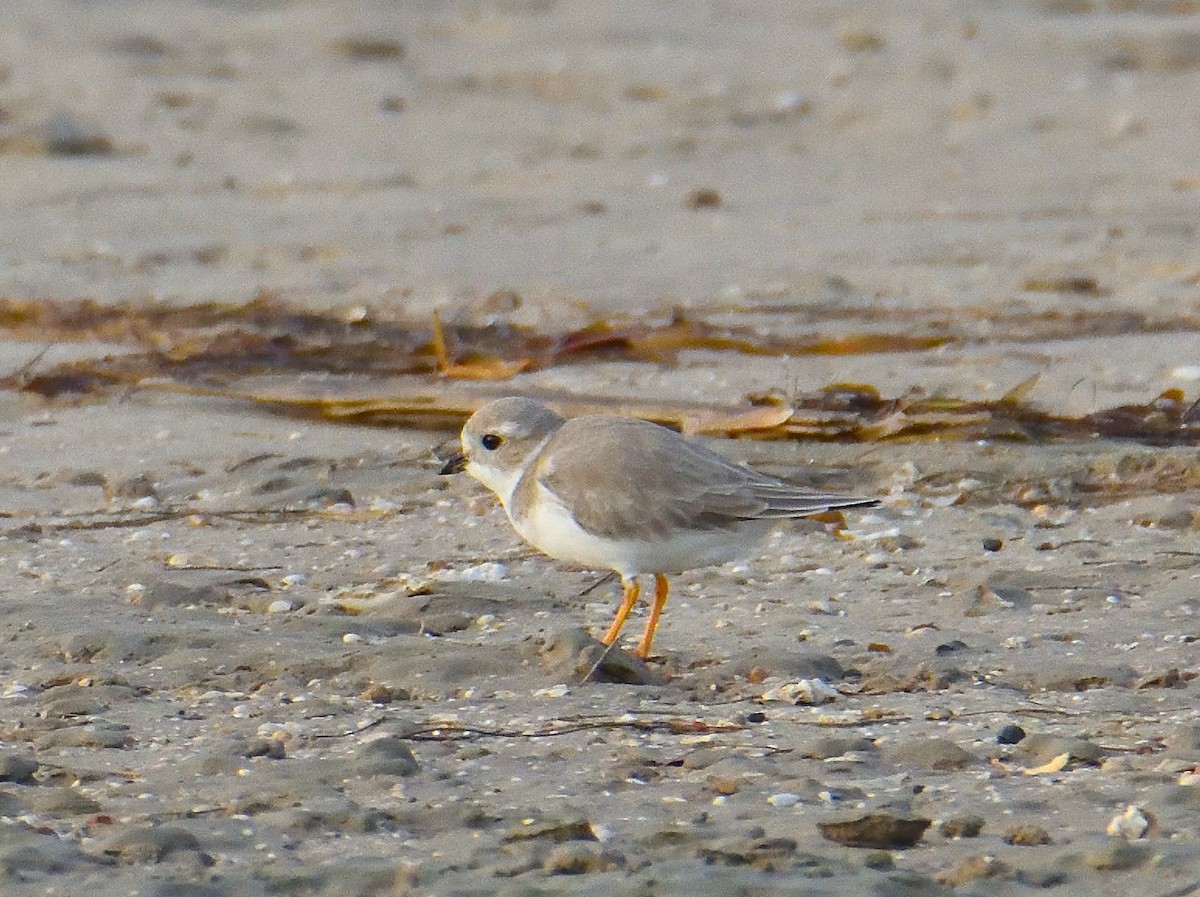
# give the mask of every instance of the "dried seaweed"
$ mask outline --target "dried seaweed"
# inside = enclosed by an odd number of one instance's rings
[[[984,314],[931,310],[920,313],[873,308],[824,309],[831,317],[862,322],[864,331],[839,337],[780,335],[747,324],[725,325],[678,313],[665,320],[603,321],[561,334],[499,324],[449,326],[436,313],[427,325],[410,324],[360,310],[313,312],[292,308],[266,295],[243,305],[202,304],[178,308],[156,305],[102,305],[94,302],[0,301],[0,331],[11,339],[51,343],[100,341],[127,351],[43,367],[41,356],[0,382],[0,386],[55,400],[96,400],[132,389],[184,392],[257,403],[283,413],[362,424],[453,428],[488,399],[522,390],[494,385],[525,371],[613,358],[671,364],[685,351],[777,356],[912,351],[970,342],[978,326],[995,342],[999,320],[1024,338],[1157,330],[1200,330],[1200,319],[1157,320],[1124,312],[1079,315],[1023,312]],[[1081,417],[1054,416],[1026,401],[1037,377],[1019,383],[997,401],[968,400],[914,391],[886,398],[870,384],[834,384],[804,395],[757,395],[739,407],[673,400],[653,401],[544,392],[537,395],[572,414],[601,410],[637,415],[691,432],[753,435],[757,438],[871,441],[921,438],[1043,441],[1106,437],[1162,446],[1200,443],[1200,415],[1179,390],[1169,390],[1147,402],[1107,408]],[[757,306],[744,314],[774,314],[781,309]],[[789,306],[795,320],[813,312]]]

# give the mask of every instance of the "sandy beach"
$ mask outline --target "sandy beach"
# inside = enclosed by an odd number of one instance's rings
[[[1199,462],[1192,438],[969,439],[950,428],[910,440],[707,439],[729,457],[823,488],[881,497],[881,507],[782,527],[747,561],[681,575],[647,665],[620,650],[583,682],[617,602],[618,584],[543,557],[519,542],[491,495],[470,479],[438,477],[435,452],[453,428],[360,426],[149,382],[49,400],[12,387],[64,362],[183,350],[185,329],[67,339],[31,331],[6,312],[0,326],[0,444],[0,893],[31,895],[714,895],[1188,895],[1200,893],[1200,715],[1195,708]],[[561,334],[601,322],[641,329],[680,319],[841,348],[763,356],[705,343],[657,359],[600,354],[487,383],[405,374],[434,394],[546,393],[743,407],[751,395],[801,396],[835,383],[988,404],[1028,381],[1021,399],[1064,417],[1197,395],[1200,367],[1199,120],[1200,6],[1181,0],[693,4],[506,2],[377,3],[0,1],[0,300],[137,309],[262,303],[347,322],[396,321],[426,342],[435,309],[453,332]],[[335,382],[324,368],[277,376],[302,392]]]

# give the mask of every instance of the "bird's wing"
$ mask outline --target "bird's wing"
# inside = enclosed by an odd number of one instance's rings
[[[810,515],[834,508],[874,503],[869,499],[857,499],[812,491],[748,469],[657,425],[626,418],[591,416],[569,420],[546,446],[531,473],[540,487],[554,495],[587,531],[610,538],[656,540],[682,530],[712,531],[733,527],[746,520]]]

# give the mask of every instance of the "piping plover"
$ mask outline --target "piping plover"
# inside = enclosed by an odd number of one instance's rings
[[[488,403],[469,418],[461,433],[462,452],[445,461],[441,474],[465,471],[496,494],[521,538],[547,555],[588,567],[614,570],[621,577],[624,598],[602,643],[612,645],[639,596],[638,575],[654,574],[656,591],[645,630],[634,654],[646,659],[668,594],[668,574],[737,559],[766,534],[777,520],[815,515],[836,509],[875,505],[878,500],[817,492],[741,466],[665,427],[641,420],[609,415],[587,415],[568,420],[541,403],[525,398],[505,398]]]

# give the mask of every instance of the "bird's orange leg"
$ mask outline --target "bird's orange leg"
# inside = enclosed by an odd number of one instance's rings
[[[640,591],[640,587],[636,578],[626,578],[622,577],[623,598],[620,606],[609,629],[600,641],[605,645],[610,645],[617,639],[628,616],[638,599]]]
[[[649,656],[651,646],[657,625],[668,597],[669,585],[667,577],[662,574],[655,574],[655,593],[650,615],[642,637],[634,652],[635,656],[644,660]]]

